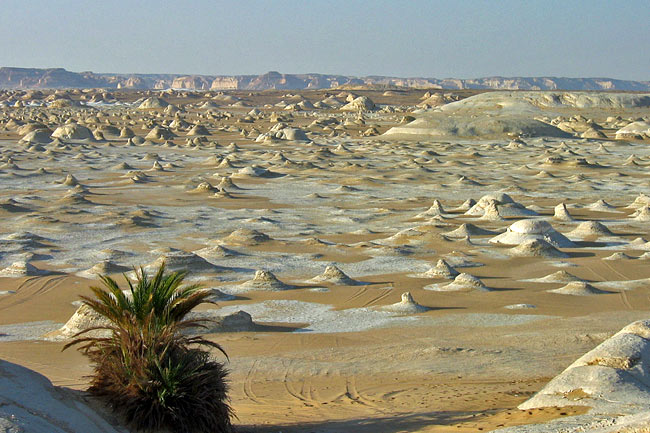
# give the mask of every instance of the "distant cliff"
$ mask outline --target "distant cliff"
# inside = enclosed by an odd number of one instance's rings
[[[253,90],[284,89],[291,90],[332,88],[342,86],[363,86],[400,87],[430,89],[499,89],[520,90],[608,90],[631,91],[650,91],[650,81],[634,81],[605,78],[514,77],[489,77],[473,79],[402,78],[377,76],[355,77],[341,75],[311,74],[284,74],[277,72],[270,72],[260,75],[215,76],[201,75],[157,74],[112,74],[88,72],[71,72],[61,68],[46,69],[3,67],[0,70],[0,88],[19,89],[48,88],[102,88],[125,89],[161,89],[172,88],[194,90]]]

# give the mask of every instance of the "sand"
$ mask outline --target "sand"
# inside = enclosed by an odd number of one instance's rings
[[[78,308],[78,297],[98,282],[96,272],[108,272],[119,280],[135,266],[158,266],[164,259],[173,268],[191,268],[190,280],[213,290],[217,304],[202,307],[203,314],[230,318],[207,335],[222,345],[230,355],[232,402],[241,431],[278,432],[482,431],[587,416],[590,409],[580,405],[520,410],[516,408],[583,355],[632,321],[646,319],[650,310],[650,269],[642,255],[648,252],[647,170],[650,160],[647,136],[618,138],[616,132],[648,114],[639,97],[610,94],[493,92],[468,98],[469,91],[427,100],[431,107],[458,100],[455,106],[417,114],[423,91],[304,91],[287,96],[286,91],[211,93],[116,91],[114,102],[58,108],[7,104],[0,113],[1,187],[0,280],[0,358],[36,370],[57,385],[84,390],[90,370],[84,357],[74,351],[59,352],[66,339],[52,340],[43,336],[62,327]],[[462,134],[432,132],[430,117],[449,112]],[[430,128],[424,134],[384,134],[391,128]],[[481,113],[493,114],[499,122],[473,123]],[[0,91],[0,99],[12,101],[21,95]],[[582,138],[592,128],[606,137]],[[21,128],[28,121],[40,123],[31,130]],[[407,115],[424,121],[401,123]],[[64,90],[76,102],[80,94]]]

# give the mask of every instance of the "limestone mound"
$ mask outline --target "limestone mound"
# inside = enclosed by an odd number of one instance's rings
[[[647,195],[642,193],[638,195],[635,199],[633,203],[632,203],[627,207],[633,208],[637,208],[646,206],[650,206],[650,196]]]
[[[210,135],[210,133],[208,129],[204,126],[199,124],[196,124],[188,131],[186,135],[189,136],[205,136]]]
[[[561,107],[582,109],[587,108],[640,108],[650,106],[650,94],[639,94],[574,91],[570,92],[556,91],[528,91],[520,92],[498,91],[487,94],[480,94],[457,102],[453,110],[474,110],[478,107],[487,109],[510,110],[520,110],[528,108],[557,108]]]
[[[226,176],[222,177],[217,187],[223,190],[229,189],[234,190],[242,190],[239,186],[235,184],[229,176]]]
[[[491,291],[480,279],[472,275],[465,273],[461,273],[455,277],[454,281],[446,285],[432,285],[424,287],[425,290],[442,291]]]
[[[617,252],[607,257],[603,258],[603,260],[613,260],[611,261],[618,260],[629,260],[634,258],[622,252]]]
[[[45,338],[71,338],[83,331],[91,328],[108,326],[110,322],[98,314],[88,306],[83,303],[60,329],[46,335]],[[103,330],[94,330],[87,333],[90,336],[103,336],[108,335],[107,331]]]
[[[486,204],[484,210],[484,214],[480,218],[481,220],[496,221],[500,221],[504,220],[497,205],[496,201],[491,201]]]
[[[595,348],[578,359],[560,374],[553,379],[533,397],[520,405],[518,409],[525,410],[544,407],[558,407],[574,405],[589,406],[596,412],[625,413],[632,413],[650,409],[650,320],[641,320],[630,324]],[[576,394],[581,394],[580,398],[571,398]]]
[[[639,221],[644,222],[650,221],[650,206],[646,205],[638,209],[632,216],[635,221]]]
[[[238,288],[246,290],[273,291],[280,291],[292,289],[294,287],[283,282],[277,279],[275,275],[269,271],[263,270],[257,270],[253,279],[241,284]]]
[[[125,162],[122,162],[118,164],[111,167],[112,170],[132,170],[135,168]]]
[[[465,213],[465,215],[476,216],[487,216],[486,219],[499,219],[499,217],[512,217],[535,216],[538,214],[526,208],[522,205],[516,202],[506,193],[498,193],[485,195],[469,209]]]
[[[154,126],[147,134],[145,137],[146,140],[170,140],[176,137],[174,133],[168,129],[160,126]]]
[[[596,139],[607,139],[607,136],[600,130],[591,127],[586,130],[580,135],[581,138]]]
[[[554,214],[553,218],[556,220],[569,222],[574,221],[574,219],[569,212],[565,204],[563,203],[559,203],[554,209]]]
[[[564,270],[561,270],[554,273],[548,275],[544,277],[538,278],[530,281],[545,283],[560,283],[581,282],[586,281]]]
[[[220,272],[224,269],[212,264],[196,254],[191,252],[179,250],[172,250],[161,255],[152,263],[144,269],[157,269],[164,263],[168,271],[186,271],[200,273],[215,273]]]
[[[543,239],[529,239],[519,245],[508,250],[509,254],[514,256],[527,257],[564,258],[570,257],[565,253],[561,252],[552,245]]]
[[[124,431],[112,426],[102,418],[80,399],[64,389],[56,387],[44,376],[15,364],[0,359],[0,430],[7,433],[58,433],[81,432],[116,433]]]
[[[189,192],[194,193],[213,193],[220,190],[212,185],[208,182],[200,182],[194,189]]]
[[[428,112],[409,124],[391,128],[382,137],[389,139],[422,139],[436,137],[489,138],[538,137],[570,137],[572,135],[555,126],[535,119],[544,116],[546,110],[560,108],[589,108],[596,107],[605,108],[622,107],[631,108],[648,106],[650,99],[647,95],[640,95],[576,92],[514,92],[501,91],[484,93],[447,104],[432,112]]]
[[[255,326],[250,315],[244,311],[240,311],[226,315],[216,315],[211,311],[203,311],[201,312],[192,312],[187,315],[188,319],[207,320],[201,323],[206,327],[200,327],[192,328],[188,330],[190,334],[218,332],[242,332],[254,330]],[[83,303],[63,326],[54,332],[45,335],[45,338],[58,340],[71,338],[80,332],[91,328],[108,326],[110,323],[100,315]],[[102,329],[88,331],[85,335],[94,336],[105,336],[109,335],[109,331]]]
[[[444,233],[445,236],[453,238],[464,238],[474,236],[483,236],[492,235],[496,234],[496,232],[484,229],[481,228],[469,223],[463,223],[456,229],[452,231]]]
[[[11,264],[10,266],[0,270],[0,277],[18,278],[28,276],[38,276],[47,275],[51,273],[50,271],[40,269],[30,263],[29,260],[20,260]]]
[[[169,104],[168,102],[160,98],[156,97],[151,97],[146,99],[139,104],[138,109],[142,110],[166,108]]]
[[[248,229],[242,228],[234,231],[229,235],[220,240],[226,244],[245,245],[255,245],[273,240],[267,235],[259,231],[252,229]]]
[[[443,259],[439,259],[435,267],[431,268],[427,271],[423,273],[418,275],[419,277],[430,278],[439,278],[452,279],[459,275],[459,272],[451,266],[450,266],[448,262]]]
[[[616,139],[621,139],[636,138],[636,136],[650,135],[650,123],[643,121],[637,121],[631,123],[624,127],[617,130],[615,134]]]
[[[618,212],[615,207],[611,205],[604,200],[601,199],[585,207],[587,208],[594,211],[605,212]]]
[[[563,235],[555,230],[549,223],[543,220],[521,220],[512,224],[505,233],[500,234],[489,240],[490,243],[509,245],[519,245],[528,240],[537,239],[543,240],[557,248],[572,248],[576,245]]]
[[[423,212],[417,215],[417,217],[423,218],[421,217],[441,216],[445,214],[446,213],[442,205],[439,200],[435,199],[432,204],[430,208]]]
[[[65,178],[55,183],[58,183],[67,186],[74,186],[79,185],[79,183],[77,179],[71,174],[67,174]]]
[[[206,328],[196,328],[195,331],[199,333],[241,332],[249,332],[256,331],[258,327],[254,322],[250,314],[242,310],[223,316],[215,316],[209,312],[196,312],[192,314],[192,319],[208,319],[203,324]]]
[[[465,115],[450,115],[439,113],[427,114],[406,125],[393,127],[380,137],[388,139],[419,140],[434,138],[471,138],[493,139],[510,138],[514,136],[522,136],[535,137],[542,136],[564,138],[569,138],[571,135],[554,126],[546,124],[537,120],[521,116],[510,116],[473,118]]]
[[[90,268],[86,270],[78,272],[77,275],[84,277],[94,278],[100,275],[120,274],[131,270],[131,268],[124,266],[119,265],[115,263],[110,260],[103,260]]]
[[[10,198],[0,200],[0,209],[7,212],[14,213],[18,213],[31,212],[35,210],[22,204],[11,198]]]
[[[383,310],[403,314],[414,314],[424,312],[430,310],[430,308],[421,305],[416,302],[413,298],[410,292],[404,292],[401,296],[401,301],[397,303],[381,307],[379,307]]]
[[[601,294],[613,293],[597,289],[590,284],[586,282],[582,281],[574,281],[576,282],[571,282],[564,286],[560,288],[547,291],[553,293],[566,295],[581,296],[587,296]]]
[[[274,127],[267,133],[261,134],[256,138],[256,142],[272,141],[276,139],[280,140],[295,141],[299,141],[303,142],[310,141],[304,130],[298,128],[280,127]]]
[[[329,265],[322,274],[315,277],[307,281],[313,283],[324,283],[322,282],[330,283],[338,285],[355,285],[366,284],[350,277],[337,267],[333,265]]]
[[[257,165],[250,165],[242,168],[237,172],[232,175],[232,177],[260,177],[264,178],[269,177],[277,177],[278,174]]]
[[[51,134],[46,131],[42,130],[36,130],[30,132],[26,134],[21,138],[20,143],[31,144],[48,144],[52,142]]]
[[[578,225],[575,229],[568,233],[569,236],[576,237],[605,236],[613,236],[613,233],[603,224],[597,221],[584,221]]]
[[[243,255],[238,252],[220,245],[214,245],[216,246],[207,247],[193,252],[204,258],[225,258],[238,256]]]
[[[276,138],[284,140],[293,141],[309,141],[309,139],[304,131],[298,128],[283,128],[276,134]]]
[[[374,103],[371,99],[366,96],[360,96],[355,98],[347,104],[339,108],[342,111],[351,111],[355,112],[360,111],[371,111],[377,109]]]
[[[94,140],[94,137],[91,131],[87,128],[83,126],[79,125],[75,123],[69,123],[58,127],[51,135],[52,138],[57,138],[63,140]]]
[[[22,250],[27,250],[43,248],[50,248],[51,246],[47,244],[51,242],[51,240],[41,236],[35,234],[30,232],[15,232],[17,233],[12,233],[6,236],[5,239],[0,240],[0,244],[19,245]]]

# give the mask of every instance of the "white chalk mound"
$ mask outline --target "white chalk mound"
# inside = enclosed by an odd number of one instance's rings
[[[410,292],[404,292],[401,296],[401,301],[397,303],[381,307],[382,310],[403,314],[414,314],[424,312],[429,310],[430,308],[421,305],[416,302],[413,298]]]
[[[371,99],[366,96],[360,96],[355,98],[347,104],[339,108],[342,111],[354,111],[352,112],[361,111],[373,111],[376,107],[374,103]]]
[[[570,213],[569,212],[565,204],[563,203],[559,203],[554,209],[554,214],[553,218],[559,221],[568,221],[566,222],[574,221],[574,219]]]
[[[224,269],[212,264],[195,253],[181,250],[172,250],[161,255],[151,264],[144,268],[148,270],[158,268],[164,263],[166,267],[169,271],[188,271],[200,273],[213,273],[220,272]]]
[[[489,240],[490,243],[509,245],[519,245],[527,241],[536,239],[545,241],[557,248],[572,248],[576,245],[563,235],[555,230],[549,223],[543,220],[521,220],[514,223],[508,228],[506,232],[494,237]]]
[[[118,274],[126,272],[132,269],[128,267],[119,265],[115,263],[110,260],[104,260],[94,265],[88,269],[83,271],[77,272],[77,275],[87,278],[95,278],[100,275]]]
[[[519,406],[521,410],[554,406],[559,407],[573,405],[590,406],[597,412],[631,413],[650,410],[650,320],[642,320],[630,324],[573,363],[559,375],[553,379],[533,397]]]
[[[94,140],[94,136],[90,130],[84,126],[79,125],[75,123],[69,123],[59,127],[52,133],[51,138],[58,138],[62,140]]]
[[[110,326],[110,322],[101,316],[88,306],[84,304],[82,304],[61,328],[45,336],[47,338],[52,338],[56,339],[61,338],[70,338],[83,331],[90,328]],[[109,331],[101,330],[94,330],[89,332],[89,335],[98,336],[107,336]]]
[[[389,139],[420,139],[434,137],[491,138],[510,138],[519,136],[538,137],[544,136],[553,137],[569,137],[570,134],[555,126],[535,119],[560,110],[596,108],[637,108],[650,106],[650,96],[641,94],[570,92],[516,92],[500,91],[483,93],[458,101],[447,104],[433,111],[427,112],[415,121],[389,129],[382,137]]]
[[[223,238],[221,241],[227,244],[242,245],[246,245],[248,246],[255,245],[266,242],[272,240],[269,236],[262,232],[252,229],[241,228],[234,231],[229,235]]]
[[[478,202],[473,205],[465,214],[473,216],[481,216],[485,219],[497,220],[501,217],[514,217],[535,216],[537,213],[526,208],[521,204],[516,202],[506,193],[487,194],[480,198]]]
[[[536,257],[559,258],[565,258],[569,257],[567,254],[560,251],[544,239],[529,239],[507,251],[510,255],[522,257]]]
[[[479,94],[459,101],[447,104],[442,111],[472,111],[481,109],[493,112],[504,111],[529,112],[541,109],[570,108],[584,109],[589,108],[638,108],[650,106],[650,95],[646,94],[613,93],[605,92],[561,92],[557,91],[523,92],[498,91]]]
[[[48,275],[50,272],[46,270],[40,269],[31,264],[29,260],[20,260],[11,264],[10,266],[0,270],[0,276],[5,277],[18,278],[28,276],[37,276]]]
[[[141,102],[138,108],[143,110],[146,109],[166,108],[169,104],[168,102],[160,98],[154,97],[150,97]]]
[[[586,282],[582,281],[573,281],[560,288],[548,291],[551,293],[576,296],[589,296],[593,295],[602,294],[613,293],[598,289],[594,287],[590,284]]]
[[[38,144],[47,144],[51,143],[52,139],[51,140],[50,135],[47,131],[41,130],[36,130],[28,133],[23,136],[20,141],[21,143]]]
[[[531,118],[520,116],[491,116],[473,117],[465,115],[449,115],[445,113],[432,113],[405,125],[391,128],[381,136],[388,139],[412,139],[416,140],[434,137],[485,138],[507,138],[515,136],[522,136],[535,137],[540,136],[564,138],[568,138],[572,136],[556,127]]]
[[[82,432],[115,433],[122,431],[115,428],[97,414],[88,406],[69,391],[56,387],[45,377],[35,372],[16,364],[0,360],[0,431],[8,433],[59,433]]]
[[[484,229],[481,228],[470,223],[463,223],[456,229],[449,232],[444,233],[445,236],[452,238],[464,238],[468,237],[479,236],[494,235],[496,232]]]
[[[419,274],[416,276],[427,278],[438,278],[453,279],[460,274],[459,272],[451,266],[448,262],[443,259],[439,259],[435,266],[431,268],[427,271],[421,274]]]
[[[203,327],[189,328],[187,333],[194,334],[202,334],[214,332],[237,332],[250,331],[254,329],[255,325],[250,315],[244,311],[240,311],[226,315],[213,314],[216,310],[189,312],[188,319],[208,320],[202,323]],[[75,312],[65,324],[59,329],[45,335],[46,339],[58,340],[72,338],[77,334],[90,328],[110,326],[110,322],[98,314],[87,305],[82,304]],[[110,335],[110,331],[101,329],[88,331],[84,336],[100,336],[105,337]],[[129,297],[131,292],[125,292]]]
[[[543,277],[531,280],[529,280],[533,282],[548,283],[560,283],[581,282],[586,281],[564,270],[558,271]]]
[[[329,265],[322,274],[315,277],[307,281],[313,283],[320,283],[325,282],[334,284],[339,285],[357,285],[364,284],[350,277],[337,267],[333,265]]]
[[[257,270],[253,279],[246,282],[240,285],[239,288],[243,290],[275,291],[290,290],[293,286],[286,284],[278,279],[272,272],[265,270]]]
[[[643,121],[637,121],[631,123],[624,127],[616,131],[615,135],[617,139],[636,138],[637,136],[650,135],[650,123]]]
[[[567,234],[570,236],[579,238],[586,237],[613,236],[613,233],[603,224],[597,221],[593,221],[585,221],[581,223],[572,231]]]
[[[423,289],[437,291],[459,291],[463,292],[476,291],[491,291],[491,289],[484,284],[480,279],[470,274],[465,273],[461,273],[454,278],[454,279],[451,283],[444,285],[435,285],[425,286]]]

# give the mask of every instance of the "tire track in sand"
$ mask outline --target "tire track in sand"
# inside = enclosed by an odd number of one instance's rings
[[[257,396],[253,391],[252,386],[252,379],[258,366],[261,361],[258,359],[256,359],[249,370],[244,381],[243,387],[243,391],[245,396],[252,401],[257,404],[262,404],[261,400]]]
[[[306,384],[306,379],[303,379],[302,385],[301,392],[296,391],[293,387],[289,380],[289,376],[291,371],[291,368],[294,363],[293,359],[288,364],[285,369],[285,373],[283,379],[283,384],[288,394],[296,400],[302,402],[304,406],[313,407],[319,405],[319,402],[315,400],[310,396],[311,392],[305,392],[305,388],[311,388],[311,383]]]
[[[392,290],[385,290],[385,292],[375,297],[369,301],[364,304],[363,307],[368,307],[382,300],[388,296],[392,293]]]

